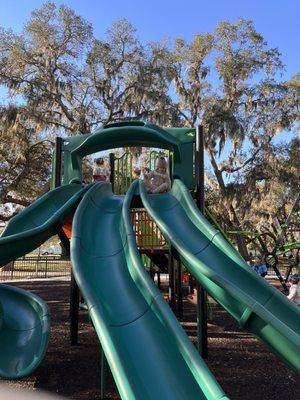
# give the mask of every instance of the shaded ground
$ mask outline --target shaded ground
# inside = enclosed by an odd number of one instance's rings
[[[5,381],[10,387],[48,390],[53,393],[57,393],[74,400],[88,400],[99,399],[100,387],[100,349],[95,333],[85,313],[81,312],[80,319],[79,346],[70,346],[68,317],[69,313],[69,281],[36,281],[31,283],[13,283],[18,286],[30,290],[39,295],[49,304],[52,315],[52,327],[50,344],[45,359],[37,370],[31,377],[18,381]],[[287,367],[254,338],[240,330],[234,320],[225,312],[218,307],[213,308],[213,319],[209,326],[209,356],[207,363],[225,392],[231,400],[300,400],[300,379]],[[192,296],[184,302],[185,316],[184,327],[194,343],[196,339],[195,308]],[[112,378],[109,373],[107,388],[107,399],[119,399],[117,391]]]

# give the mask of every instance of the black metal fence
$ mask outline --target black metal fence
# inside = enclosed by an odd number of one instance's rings
[[[9,263],[0,269],[0,281],[41,278],[64,277],[69,277],[71,273],[71,264],[70,260],[61,258],[61,255],[31,255],[29,256],[25,256]],[[280,263],[278,268],[283,277],[290,276],[291,274],[300,272],[300,266],[293,266],[290,270],[290,266],[286,263]],[[275,273],[270,267],[268,274],[270,276],[275,275]]]
[[[71,262],[67,259],[62,259],[60,255],[38,255],[34,256],[25,256],[9,263],[5,266],[0,269],[0,281],[13,280],[23,279],[46,278],[59,277],[70,276],[71,270]]]

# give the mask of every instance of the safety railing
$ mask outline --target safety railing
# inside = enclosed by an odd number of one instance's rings
[[[136,238],[137,245],[139,249],[148,249],[151,251],[158,249],[162,249],[166,247],[167,243],[161,232],[155,222],[151,218],[147,212],[143,209],[133,209],[131,213],[131,217],[133,228]]]
[[[111,164],[113,161],[113,166],[111,166],[111,172],[113,179],[114,194],[125,194],[131,184],[133,180],[133,169],[132,154],[129,152],[127,152],[122,155],[118,157],[111,155]]]
[[[119,157],[118,157],[111,153],[110,156],[111,181],[113,185],[114,193],[118,195],[126,193],[130,186],[133,180],[137,179],[140,175],[141,170],[138,174],[136,173],[132,155],[130,152],[126,152]],[[156,165],[157,158],[162,157],[168,157],[171,163],[170,152],[165,151],[163,152],[161,151],[151,150],[146,158],[144,167],[148,168],[150,170],[154,170]],[[170,172],[171,170],[171,164],[170,166]]]

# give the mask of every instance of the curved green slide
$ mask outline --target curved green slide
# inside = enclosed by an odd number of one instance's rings
[[[37,296],[27,291],[11,286],[0,284],[0,378],[11,379],[18,379],[28,375],[33,372],[43,359],[48,345],[50,328],[50,315],[46,303]]]
[[[99,183],[86,193],[74,216],[71,245],[71,256],[75,278],[87,304],[89,313],[107,359],[122,399],[164,400],[219,399],[228,400],[183,330],[167,304],[143,267],[136,244],[129,213],[131,200],[134,193],[134,186],[125,197],[112,195],[110,183]]]
[[[37,296],[29,292],[11,286],[0,284],[0,378],[15,379],[31,374],[43,359],[47,348],[50,330],[50,316],[48,308],[45,302]],[[18,215],[10,220],[0,239],[0,267],[17,258],[31,251],[53,235],[58,232],[65,220],[78,203],[84,193],[89,187],[74,183],[53,190],[44,195]]]
[[[52,236],[57,234],[66,219],[79,203],[83,195],[92,185],[85,186],[80,183],[73,183],[68,185],[62,186],[52,190],[41,197],[9,221],[7,226],[0,237],[0,267],[15,259],[28,253],[39,246]]]
[[[211,226],[199,211],[187,188],[180,180],[175,180],[171,192],[158,195],[148,195],[142,181],[132,183],[135,188],[139,187],[140,194],[145,208],[158,225],[164,235],[178,251],[185,265],[211,296],[229,312],[239,323],[242,328],[258,337],[275,353],[293,369],[296,373],[300,374],[300,308],[291,302],[281,293],[252,271],[235,249],[225,240],[221,233]]]

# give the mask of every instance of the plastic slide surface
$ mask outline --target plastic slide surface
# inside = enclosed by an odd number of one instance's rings
[[[104,351],[122,399],[164,400],[219,399],[228,400],[183,330],[167,304],[143,267],[137,248],[129,214],[131,200],[134,188],[124,197],[113,195],[109,183],[99,183],[86,193],[74,216],[71,244],[71,256],[75,278],[85,299],[90,316]]]
[[[37,296],[27,291],[14,287],[0,284],[0,378],[13,379],[21,378],[28,375],[33,372],[43,359],[47,348],[50,330],[50,317],[47,305]]]
[[[138,186],[144,206],[155,221],[164,235],[178,251],[185,265],[212,297],[228,311],[239,323],[242,328],[258,337],[275,353],[293,369],[296,373],[300,374],[300,308],[288,300],[285,296],[259,276],[250,268],[234,248],[223,237],[220,232],[210,225],[197,208],[188,190],[180,180],[175,180],[172,189],[169,193],[157,195],[150,195],[146,193],[143,181],[133,183],[133,188]]]
[[[32,373],[42,360],[47,348],[50,330],[50,316],[46,303],[38,297],[29,292],[10,286],[0,284],[0,378],[15,379],[23,377]],[[79,202],[84,192],[90,188],[79,184],[71,184],[53,190],[43,196],[10,221],[0,239],[0,267],[16,258],[30,252],[58,231],[65,220]]]
[[[76,207],[85,191],[89,189],[92,185],[86,186],[80,184],[74,183],[54,189],[41,197],[25,209],[19,214],[10,220],[6,228],[3,232],[0,238],[0,267],[15,259],[28,253],[36,248],[53,235],[57,233],[69,215]]]

